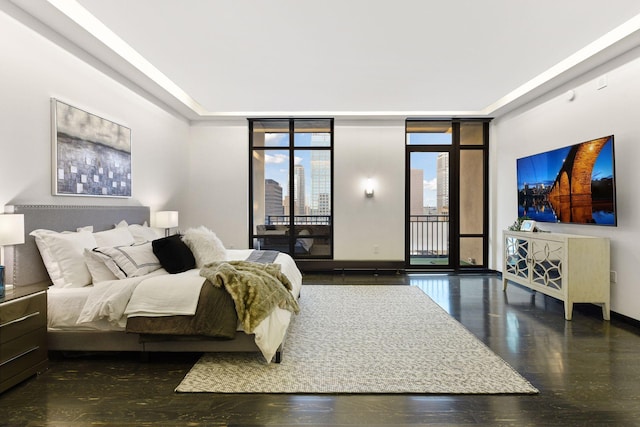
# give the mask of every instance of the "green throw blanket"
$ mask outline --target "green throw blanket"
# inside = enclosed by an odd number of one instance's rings
[[[216,262],[205,265],[200,271],[200,275],[206,278],[215,286],[224,287],[231,296],[235,304],[238,317],[242,323],[245,332],[252,333],[257,325],[263,320],[277,307],[288,310],[294,313],[299,313],[299,308],[297,302],[290,291],[292,287],[291,283],[281,271],[280,264],[264,264],[245,261],[229,261],[227,262]]]

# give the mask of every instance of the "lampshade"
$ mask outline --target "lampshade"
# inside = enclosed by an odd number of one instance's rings
[[[25,242],[24,223],[24,214],[2,214],[0,217],[0,246],[12,245],[17,244],[21,244]]]
[[[164,228],[166,229],[176,227],[179,225],[179,211],[160,211],[155,214],[155,226],[159,228]]]

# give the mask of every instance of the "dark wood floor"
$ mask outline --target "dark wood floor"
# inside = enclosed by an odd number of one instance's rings
[[[305,276],[305,284],[372,284],[413,285],[421,288],[540,390],[540,395],[525,396],[503,395],[255,395],[177,394],[172,391],[197,359],[198,354],[152,355],[149,361],[141,362],[135,354],[53,355],[49,370],[0,395],[0,426],[127,426],[131,425],[178,426],[302,425],[325,426],[479,425],[514,426],[640,426],[640,328],[616,316],[609,322],[602,320],[600,308],[590,305],[576,305],[572,321],[564,321],[562,303],[511,285],[505,295],[498,278],[490,276],[314,274]]]

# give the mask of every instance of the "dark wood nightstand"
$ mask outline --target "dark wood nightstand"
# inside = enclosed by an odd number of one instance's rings
[[[31,376],[45,370],[48,364],[47,345],[47,292],[48,282],[32,285],[18,286],[6,291],[4,298],[0,298],[0,393]]]

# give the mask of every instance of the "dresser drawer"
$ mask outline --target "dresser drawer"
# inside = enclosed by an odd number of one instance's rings
[[[0,345],[4,348],[4,344],[38,328],[46,327],[47,317],[47,306],[46,293],[42,292],[34,295],[17,299],[0,305]]]
[[[3,382],[26,371],[28,371],[38,364],[47,360],[46,335],[46,328],[43,327],[18,338],[5,343],[0,348],[0,382]]]

